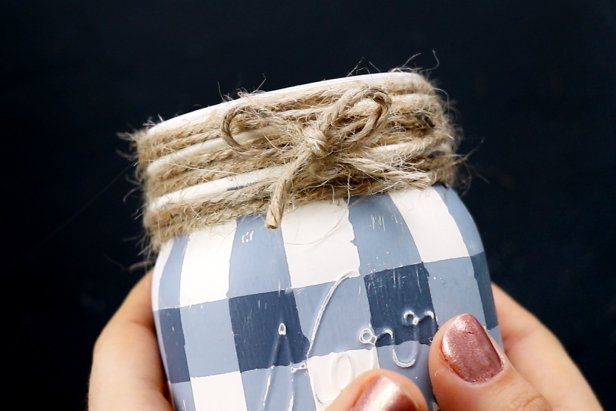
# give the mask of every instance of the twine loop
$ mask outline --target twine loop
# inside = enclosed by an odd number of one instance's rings
[[[288,163],[287,168],[277,183],[273,186],[265,222],[268,228],[278,228],[289,198],[296,194],[298,188],[293,186],[295,181],[308,178],[325,183],[340,174],[340,168],[335,166],[354,153],[370,146],[371,137],[376,133],[387,118],[391,104],[391,99],[386,92],[378,88],[364,86],[347,90],[340,98],[305,127],[298,127],[295,123],[273,113],[256,109],[249,105],[235,107],[228,111],[222,122],[221,133],[226,143],[235,149],[245,151],[244,147],[234,139],[231,125],[235,117],[244,114],[244,120],[251,115],[260,118],[267,118],[279,133],[286,133],[291,141],[288,149],[293,160]],[[368,100],[373,103],[367,114],[356,119],[351,114],[352,109],[362,100]],[[360,169],[355,170],[360,174],[370,174]],[[346,164],[352,168],[354,164]]]

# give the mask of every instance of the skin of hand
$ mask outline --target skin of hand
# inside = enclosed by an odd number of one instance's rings
[[[603,410],[588,383],[555,336],[536,318],[498,287],[492,286],[505,351],[499,347],[472,316],[466,314],[451,319],[441,326],[434,338],[429,352],[429,370],[434,392],[442,411],[512,411],[517,410],[536,411],[553,410],[558,411]],[[95,344],[89,382],[88,411],[122,411],[126,410],[173,411],[158,349],[151,308],[150,291],[152,276],[150,271],[135,285],[119,308],[101,332]],[[428,407],[418,387],[409,379],[392,371],[379,369],[364,373],[347,386],[329,407],[327,411],[399,411],[406,410],[429,411]]]

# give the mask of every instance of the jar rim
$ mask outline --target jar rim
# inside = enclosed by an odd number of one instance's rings
[[[290,98],[308,93],[317,89],[325,89],[331,86],[338,85],[344,86],[356,83],[360,83],[369,86],[381,86],[384,82],[399,83],[404,83],[408,84],[409,81],[424,81],[420,75],[414,72],[400,71],[365,74],[335,78],[307,83],[268,91],[256,92],[251,95],[251,101],[255,104],[264,103],[278,99],[282,96]],[[167,120],[160,122],[148,129],[144,138],[148,135],[152,135],[173,130],[184,127],[203,122],[206,118],[228,110],[232,107],[241,103],[240,99],[234,99],[205,107],[173,117]]]

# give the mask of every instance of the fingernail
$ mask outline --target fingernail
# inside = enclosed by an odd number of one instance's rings
[[[417,407],[413,399],[405,393],[399,384],[384,376],[379,376],[371,381],[359,397],[351,411],[416,411]]]
[[[457,317],[445,332],[440,346],[445,359],[453,371],[464,380],[470,382],[485,382],[497,374],[504,368],[499,356],[482,325],[471,314],[464,314]]]

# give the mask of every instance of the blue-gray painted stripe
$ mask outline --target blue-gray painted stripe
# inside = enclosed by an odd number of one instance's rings
[[[389,269],[416,264],[421,262],[417,248],[403,217],[387,193],[370,196],[353,198],[349,207],[349,220],[352,224],[355,236],[354,243],[357,247],[360,259],[360,273],[364,275]]]
[[[186,382],[172,384],[171,388],[174,406],[176,411],[196,411],[194,400],[193,391],[192,386],[190,381]]]
[[[410,266],[400,267],[371,274],[364,276],[370,309],[372,329],[377,337],[377,346],[399,344],[406,341],[415,340],[426,344],[430,342],[438,327],[434,316],[434,312],[428,280],[428,273],[423,264],[416,264]],[[414,320],[419,322],[413,324]]]
[[[167,362],[167,367],[166,371],[168,379],[171,383],[175,383],[189,381],[190,377],[185,350],[184,351],[185,343],[180,312],[179,308],[162,309],[157,312],[159,316],[160,326],[162,333],[163,345]]]
[[[490,329],[498,325],[496,314],[496,310],[492,292],[490,275],[489,274],[488,264],[486,258],[485,253],[471,256],[471,259],[474,270],[476,280],[478,285],[486,321],[487,328]]]
[[[228,304],[228,300],[204,303],[181,308],[181,314],[185,340],[185,349],[191,377],[201,377],[226,373],[239,370],[237,357]]]
[[[377,354],[380,368],[388,369],[401,374],[407,377],[419,387],[429,405],[434,399],[428,368],[428,357],[430,345],[425,344],[421,344],[415,341],[408,341],[395,346],[391,345],[387,346],[377,347]],[[415,364],[409,367],[400,367],[393,361],[394,349],[399,360],[404,360],[410,357],[414,353],[416,353],[416,360]]]
[[[428,282],[438,324],[442,326],[448,319],[463,313],[469,313],[475,316],[482,324],[486,324],[481,294],[475,276],[474,267],[470,258],[466,257],[432,262],[424,264],[429,273]]]
[[[434,189],[439,194],[458,227],[468,251],[469,255],[475,255],[483,252],[484,250],[478,229],[470,213],[458,195],[456,191],[451,188],[446,187],[442,185],[435,185]]]
[[[310,354],[312,356],[320,356],[335,352],[343,352],[351,350],[371,348],[360,342],[359,335],[361,330],[370,326],[370,311],[363,277],[350,277],[341,282],[334,291],[329,302],[325,307],[322,318],[317,331]],[[294,290],[295,299],[302,330],[309,339],[314,331],[315,320],[329,290],[333,287],[335,283],[327,283],[302,288]]]
[[[502,347],[503,347],[503,342],[502,337],[500,332],[500,328],[499,326],[495,326],[495,327],[488,329],[488,332],[493,339]]]
[[[293,292],[284,291],[276,292],[272,292],[236,297],[229,299],[229,309],[239,367],[242,372],[258,368],[268,368],[274,365],[287,365],[293,363],[298,363],[306,359],[308,341],[302,332]],[[281,323],[284,328],[284,333],[279,332]]]
[[[283,290],[291,287],[290,277],[282,235],[280,229],[269,229],[264,226],[263,216],[257,215],[252,215],[238,219],[230,258],[229,277],[229,289],[228,296],[232,297]]]
[[[180,236],[172,240],[173,242],[171,250],[160,279],[159,294],[159,309],[172,308],[176,308],[180,306],[180,288],[181,272],[183,264],[184,255],[188,241],[188,236]]]

